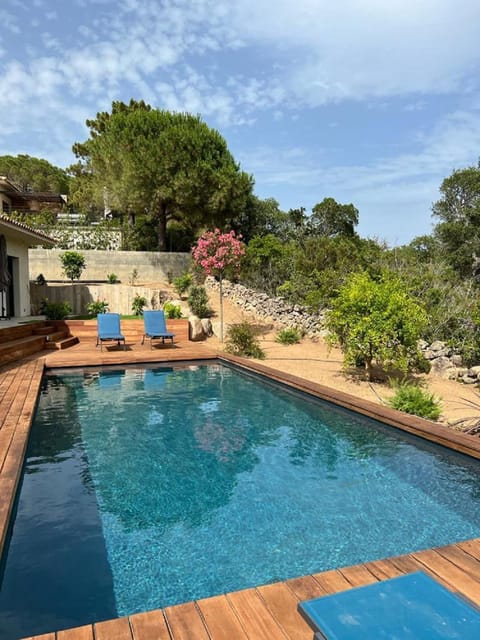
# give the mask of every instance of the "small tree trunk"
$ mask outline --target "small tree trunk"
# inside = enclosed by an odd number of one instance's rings
[[[220,289],[219,287],[220,297],[220,340],[223,344],[223,291],[222,278],[222,274],[220,274],[219,279]]]
[[[372,357],[368,357],[365,361],[366,379],[369,383],[371,381],[372,363]]]
[[[167,251],[167,207],[165,203],[161,203],[159,210],[159,215],[157,231],[158,235],[158,247],[159,251]]]

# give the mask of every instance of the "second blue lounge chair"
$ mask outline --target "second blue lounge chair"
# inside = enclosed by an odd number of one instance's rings
[[[120,315],[116,313],[97,314],[97,339],[96,346],[100,345],[103,351],[103,341],[117,341],[118,347],[122,341],[123,342],[124,350],[126,349],[125,337],[121,334]]]
[[[155,339],[162,339],[162,344],[164,344],[166,339],[171,339],[173,345],[173,339],[175,335],[167,330],[164,312],[160,310],[143,311],[144,325],[144,333],[142,341],[143,345],[146,337],[150,338],[150,342],[151,348],[153,348],[152,341]]]
[[[480,613],[475,606],[471,606],[462,598],[448,590],[422,571],[410,574],[307,601],[299,604],[299,610],[316,632],[314,638],[320,640],[428,640],[439,639],[476,640],[480,637]]]

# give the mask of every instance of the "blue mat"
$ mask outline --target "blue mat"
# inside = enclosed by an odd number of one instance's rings
[[[383,640],[480,640],[480,612],[465,601],[442,586],[423,572],[418,572],[389,580],[300,603],[298,609],[317,633],[316,638],[331,640],[364,640],[368,639]]]

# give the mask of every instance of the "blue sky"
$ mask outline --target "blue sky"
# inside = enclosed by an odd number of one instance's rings
[[[143,99],[154,107],[193,112],[220,131],[242,169],[254,175],[256,195],[276,198],[283,210],[304,205],[308,211],[326,196],[359,208],[361,236],[383,239],[396,246],[432,230],[431,204],[439,198],[439,185],[455,169],[476,165],[480,154],[480,1],[474,0],[237,0],[0,0],[0,154],[29,153],[66,168],[73,160],[71,145],[88,137],[85,120],[109,108],[113,100]]]

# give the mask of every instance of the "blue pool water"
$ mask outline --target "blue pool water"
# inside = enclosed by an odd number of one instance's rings
[[[265,381],[220,365],[152,369],[66,372],[46,377],[29,443],[26,465],[0,591],[0,638],[15,638],[160,607],[282,579],[480,536],[480,463],[326,403],[302,397]]]

